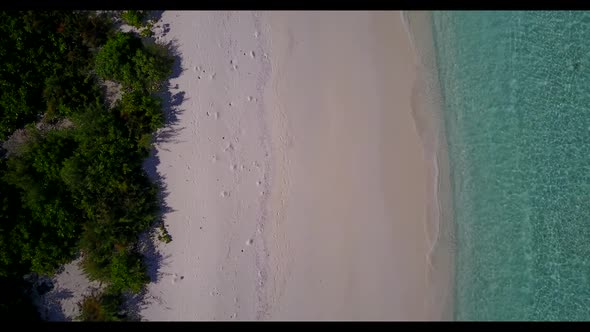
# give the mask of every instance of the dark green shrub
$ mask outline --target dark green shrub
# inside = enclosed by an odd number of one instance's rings
[[[126,10],[128,11],[123,11],[121,14],[121,19],[126,23],[131,26],[138,28],[141,28],[143,25],[143,21],[147,13],[143,10]]]
[[[89,280],[95,281],[106,282],[110,281],[110,268],[109,255],[107,254],[101,257],[98,253],[86,253],[82,259],[80,263],[80,267]]]
[[[142,51],[136,52],[134,62],[137,69],[138,77],[144,77],[144,87],[149,91],[156,91],[160,89],[166,78],[172,74],[172,66],[174,62],[173,58],[168,53],[166,47],[158,44],[147,43]]]
[[[31,270],[38,273],[51,275],[58,266],[71,260],[75,255],[78,238],[81,230],[80,223],[82,216],[75,206],[76,201],[65,187],[61,185],[61,165],[76,145],[68,131],[60,131],[54,130],[42,136],[32,133],[35,137],[23,146],[19,155],[15,155],[8,159],[2,180],[8,185],[12,186],[19,194],[21,201],[21,206],[12,217],[12,222],[17,221],[13,226],[6,224],[3,230],[11,240],[13,250],[20,256],[20,260],[30,264]]]
[[[166,244],[171,242],[172,240],[172,238],[168,231],[163,223],[161,223],[159,227],[160,231],[160,234],[158,234],[158,239]]]
[[[121,321],[125,320],[125,316],[119,315],[119,312],[123,303],[123,299],[121,294],[108,289],[103,293],[95,292],[83,298],[83,300],[78,304],[80,311],[79,320],[84,321]]]
[[[93,49],[103,44],[110,33],[112,25],[105,15],[97,15],[82,11],[1,11],[0,16],[0,31],[3,37],[0,41],[0,62],[2,66],[0,73],[0,140],[4,140],[13,131],[37,120],[44,112],[49,111],[50,115],[68,115],[59,112],[74,112],[77,106],[100,96],[89,74],[89,66],[93,64]]]
[[[129,82],[134,79],[136,75],[133,71],[133,59],[136,50],[141,49],[141,41],[129,33],[118,32],[111,38],[109,38],[105,45],[100,50],[96,56],[96,61],[95,70],[98,76],[103,78],[120,82],[127,86],[133,82]]]
[[[155,91],[160,87],[162,82],[172,73],[172,69],[173,59],[159,51],[157,46],[144,47],[140,39],[129,33],[118,32],[114,37],[109,39],[105,45],[98,53],[96,57],[96,65],[95,69],[97,74],[104,79],[113,80],[118,82],[128,89]]]
[[[6,150],[0,149],[0,278],[20,278],[31,271],[52,275],[58,266],[71,261],[80,251],[84,254],[81,266],[90,279],[102,281],[111,287],[110,293],[85,300],[81,317],[86,320],[118,320],[115,307],[119,307],[121,292],[139,292],[148,280],[140,255],[131,251],[140,233],[146,230],[156,221],[158,212],[157,189],[142,169],[142,162],[150,150],[153,132],[163,125],[161,100],[151,95],[170,74],[173,61],[164,45],[145,44],[133,34],[114,33],[108,17],[87,12],[32,11],[24,12],[0,12],[0,31],[4,37],[0,42],[0,142],[19,129],[8,142]],[[127,91],[114,109],[107,108],[95,73],[102,78],[120,82]],[[24,312],[27,301],[23,292],[6,292],[4,296],[15,297],[0,301],[0,311],[21,308]],[[167,242],[171,238],[164,229],[162,239]]]
[[[133,91],[124,94],[119,102],[117,109],[119,110],[121,116],[125,121],[126,125],[138,140],[145,134],[151,134],[164,124],[164,119],[162,109],[162,103],[160,98],[137,91]]]
[[[146,28],[142,30],[141,29],[140,36],[147,38],[152,37],[153,35],[153,34],[152,30]]]
[[[128,252],[127,250],[120,250],[113,257],[111,265],[111,287],[116,291],[130,291],[137,294],[149,280],[146,272],[146,268],[141,259],[141,256],[137,254]]]
[[[143,156],[146,157],[149,155],[149,151],[152,147],[152,134],[142,134],[139,139],[137,145],[139,150],[144,151]]]

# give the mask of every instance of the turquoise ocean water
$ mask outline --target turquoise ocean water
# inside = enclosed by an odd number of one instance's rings
[[[432,17],[439,77],[443,99],[443,114],[451,167],[456,246],[455,305],[455,318],[461,320],[590,320],[590,12],[435,12]]]

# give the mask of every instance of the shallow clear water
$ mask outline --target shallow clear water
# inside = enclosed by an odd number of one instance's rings
[[[439,75],[444,102],[443,111],[451,165],[457,248],[455,286],[455,318],[461,320],[590,320],[590,12],[434,12],[433,21]]]

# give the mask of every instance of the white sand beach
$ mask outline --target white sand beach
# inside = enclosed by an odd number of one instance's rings
[[[436,247],[440,211],[436,196],[438,167],[434,126],[425,112],[412,111],[425,87],[416,84],[420,65],[400,12],[220,12],[164,11],[155,33],[160,42],[175,41],[180,52],[182,72],[170,81],[177,104],[176,121],[165,130],[173,133],[171,138],[156,144],[156,171],[165,186],[165,201],[169,209],[163,217],[173,242],[156,246],[162,257],[158,280],[149,284],[141,314],[146,321],[241,320],[448,320],[452,270],[450,256]]]
[[[165,217],[174,242],[160,247],[167,258],[161,270],[164,278],[149,287],[150,293],[162,301],[147,306],[142,313],[146,320],[413,320],[442,319],[443,307],[433,307],[433,297],[438,290],[429,286],[429,253],[433,237],[427,230],[427,209],[432,187],[432,164],[425,155],[410,108],[417,61],[399,12],[186,12],[164,12],[162,22],[171,28],[164,40],[177,39],[185,71],[171,83],[186,93],[179,117],[177,142],[159,145],[159,169],[167,186],[169,206],[174,210]]]

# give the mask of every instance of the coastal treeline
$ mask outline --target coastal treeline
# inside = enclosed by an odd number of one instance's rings
[[[82,268],[90,279],[101,281],[105,286],[102,292],[88,297],[81,303],[82,319],[95,320],[121,320],[122,295],[127,292],[138,293],[148,281],[146,269],[138,249],[138,235],[149,229],[158,219],[157,187],[147,176],[141,165],[150,151],[153,133],[163,125],[162,101],[156,94],[172,71],[173,59],[166,47],[149,41],[134,32],[125,33],[115,30],[115,20],[132,19],[135,26],[141,26],[146,14],[137,11],[100,13],[83,11],[0,11],[0,185],[0,317],[4,319],[39,319],[30,297],[30,284],[22,277],[29,275],[51,276],[63,265],[82,255]],[[104,85],[120,86],[120,98],[112,103],[107,100]]]

